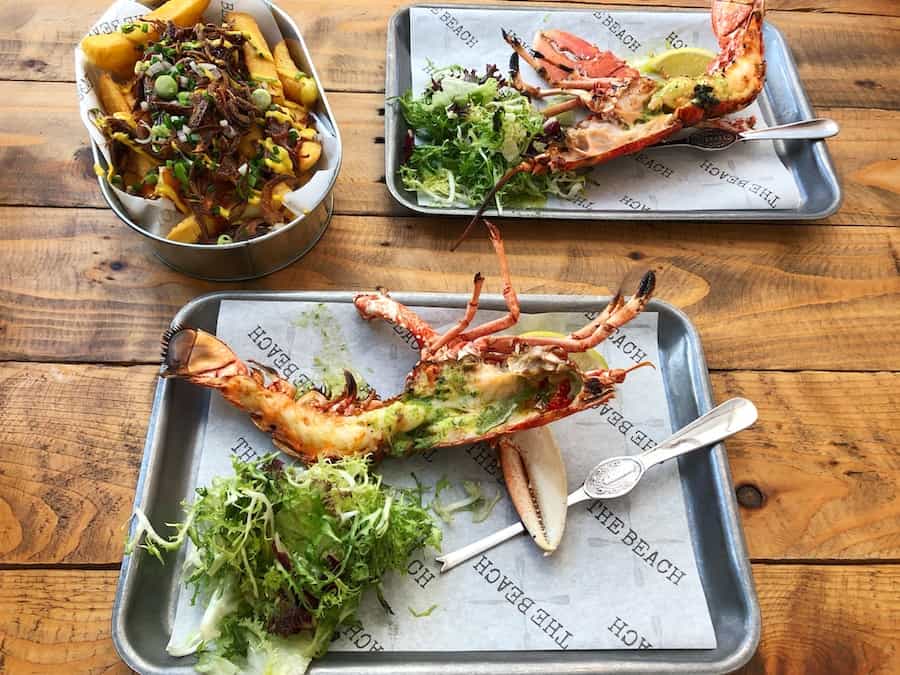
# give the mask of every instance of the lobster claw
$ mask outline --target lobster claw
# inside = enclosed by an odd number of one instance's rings
[[[504,436],[499,440],[499,456],[508,492],[524,526],[539,547],[548,555],[557,549],[564,533],[567,513],[567,483],[565,467],[560,450],[547,427],[538,427]]]

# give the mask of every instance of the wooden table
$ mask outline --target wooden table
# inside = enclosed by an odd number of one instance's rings
[[[460,228],[459,220],[411,216],[390,202],[383,176],[384,45],[387,19],[401,0],[284,0],[281,4],[303,28],[344,134],[345,160],[336,193],[337,214],[321,243],[302,261],[266,279],[222,286],[188,279],[168,269],[103,205],[73,90],[72,47],[109,0],[13,0],[0,5],[0,370],[0,672],[126,672],[110,641],[110,613],[156,377],[159,336],[177,309],[198,294],[229,287],[261,289],[360,289],[386,282],[401,290],[467,291],[476,269],[495,277],[496,261],[483,240],[471,240],[452,255],[447,247]],[[624,276],[652,266],[659,274],[659,296],[685,310],[701,331],[717,400],[740,394],[758,403],[760,423],[727,444],[762,608],[763,634],[760,649],[744,672],[900,673],[900,338],[900,70],[900,4],[893,0],[771,0],[768,18],[786,34],[816,113],[836,118],[843,130],[828,144],[844,186],[844,207],[828,220],[811,224],[507,222],[504,231],[515,281],[522,293],[607,294]],[[706,0],[634,2],[634,4],[706,6]]]

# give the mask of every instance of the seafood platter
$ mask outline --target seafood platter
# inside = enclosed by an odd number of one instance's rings
[[[836,125],[821,135],[771,134],[773,140],[741,143],[721,153],[689,151],[670,143],[701,128],[710,142],[744,133],[748,139],[766,128],[808,121],[814,117],[783,34],[764,18],[764,2],[715,2],[706,10],[660,10],[622,11],[574,8],[423,4],[397,10],[388,29],[386,97],[400,101],[385,111],[385,174],[392,196],[403,206],[422,213],[473,216],[481,207],[490,215],[535,218],[600,219],[787,220],[824,218],[838,209],[842,195],[825,142],[812,140],[836,133]],[[454,117],[447,124],[442,113],[446,105]]]
[[[629,12],[422,5],[401,9],[390,21],[387,58],[386,177],[393,196],[415,211],[467,216],[459,238],[485,231],[496,260],[496,274],[475,273],[470,294],[229,291],[202,296],[184,306],[162,338],[161,367],[113,614],[113,639],[125,663],[141,673],[446,672],[450,673],[723,672],[746,664],[760,640],[760,616],[721,440],[753,423],[756,410],[745,400],[714,407],[698,332],[681,312],[662,300],[653,270],[629,280],[611,297],[519,296],[496,215],[580,218],[814,218],[834,212],[841,195],[822,139],[838,131],[828,120],[814,121],[781,33],[765,22],[763,0],[712,0],[711,12]],[[340,135],[299,30],[283,10],[261,0],[169,0],[152,9],[117,2],[82,42],[76,57],[84,119],[92,134],[100,187],[115,212],[175,268],[209,279],[249,279],[289,264],[315,244],[328,222],[341,152]],[[699,171],[707,173],[694,200],[705,207],[679,205]],[[648,170],[657,182],[652,197],[639,191]],[[454,65],[435,61],[448,46],[460,56]],[[698,159],[698,149],[724,152],[729,159]],[[623,59],[609,44],[637,53]]]
[[[499,231],[488,223],[500,278],[475,276],[471,295],[310,292],[223,292],[200,297],[181,310],[163,340],[163,361],[136,499],[136,510],[114,610],[114,639],[123,658],[141,673],[192,672],[196,651],[204,668],[221,658],[222,615],[235,609],[235,579],[258,579],[239,626],[254,627],[237,651],[298,654],[344,672],[391,673],[402,664],[414,672],[511,672],[571,672],[614,665],[644,671],[680,668],[690,672],[720,672],[748,660],[759,638],[759,615],[722,445],[663,465],[629,497],[566,510],[567,495],[602,456],[645,451],[713,406],[697,332],[681,312],[654,298],[655,275],[647,273],[628,293],[613,298],[518,296]],[[339,563],[354,550],[342,548],[364,505],[351,501],[355,490],[388,490],[389,497],[364,517],[396,545],[400,568],[365,597],[352,596],[353,619],[335,618],[346,607],[317,600],[335,592],[329,582],[286,607],[282,589],[270,601],[273,614],[251,614],[281,576],[305,586],[294,574],[320,563],[295,549],[297,533],[283,520],[292,494],[310,490],[303,477],[320,475],[312,485],[338,491],[314,509],[314,523],[336,529],[323,570],[326,579],[345,574]],[[518,537],[442,574],[436,555],[460,548],[520,518],[530,536]],[[290,517],[309,522],[309,507]],[[489,602],[504,582],[502,603]],[[249,559],[234,558],[234,551],[248,548]],[[482,296],[485,284],[503,292]],[[237,478],[223,478],[233,461]]]

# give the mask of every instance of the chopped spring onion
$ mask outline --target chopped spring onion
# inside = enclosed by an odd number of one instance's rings
[[[408,607],[408,610],[413,617],[418,618],[422,618],[430,616],[439,605],[437,604],[433,604],[425,610],[419,611],[413,610],[412,607]]]
[[[466,496],[456,501],[446,504],[439,501],[441,493],[451,487],[450,482],[442,478],[435,487],[435,497],[431,504],[431,508],[442,520],[448,524],[452,522],[454,513],[462,511],[472,511],[472,521],[477,523],[486,520],[501,497],[500,491],[496,492],[492,497],[485,495],[479,482],[475,481],[463,481],[462,486]]]
[[[270,93],[265,88],[256,88],[251,95],[251,100],[258,109],[265,110],[270,106],[272,101]]]
[[[167,74],[158,76],[154,83],[154,92],[161,98],[169,100],[175,98],[178,92],[178,85],[173,77]]]

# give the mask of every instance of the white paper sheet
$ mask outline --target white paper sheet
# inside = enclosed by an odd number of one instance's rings
[[[612,12],[601,9],[563,11],[463,9],[451,6],[444,8],[414,7],[410,9],[412,91],[418,95],[430,84],[433,68],[457,65],[483,72],[486,64],[496,64],[505,74],[511,50],[501,36],[501,28],[510,29],[529,44],[540,29],[560,29],[573,33],[629,61],[668,49],[667,42],[674,47],[699,47],[718,52],[708,13]],[[717,154],[684,149],[646,150],[591,169],[584,195],[573,202],[550,196],[546,208],[578,210],[611,210],[630,211],[796,209],[803,199],[792,175],[778,158],[773,141],[758,141],[739,144]],[[768,126],[758,103],[754,103],[736,116],[756,116],[758,129]],[[521,60],[522,75],[530,84],[547,86],[528,64]],[[419,195],[419,204],[429,203],[425,195]]]
[[[337,166],[336,140],[327,125],[317,124],[318,137],[322,145],[322,156],[311,179],[301,187],[285,195],[285,205],[298,216],[303,216],[321,201],[327,190]],[[133,221],[154,234],[163,236],[184,217],[169,199],[146,199],[130,194],[111,185],[126,212]],[[91,120],[91,111],[102,107],[93,84],[101,72],[88,62],[80,48],[76,46],[74,59],[80,116],[92,140],[97,143],[106,161],[110,159],[108,142]],[[271,46],[284,39],[269,8],[263,0],[211,0],[203,16],[205,22],[221,25],[227,12],[233,11],[249,13],[255,18],[267,42]],[[123,24],[136,20],[150,11],[146,6],[129,0],[121,0],[112,4],[87,34],[104,34],[120,30]]]
[[[632,495],[606,503],[586,503],[570,508],[565,538],[555,554],[545,558],[528,537],[517,537],[441,577],[432,550],[418,553],[406,573],[385,579],[385,595],[395,614],[387,615],[371,593],[364,599],[358,623],[343,630],[332,651],[414,651],[669,648],[715,648],[716,641],[689,534],[677,463],[671,461],[650,471]],[[217,332],[243,358],[270,365],[287,378],[321,380],[320,363],[325,362],[337,370],[350,366],[385,398],[399,392],[418,355],[407,332],[379,321],[364,322],[351,305],[282,302],[222,301]],[[638,453],[671,433],[661,371],[643,367],[631,373],[611,404],[555,423],[550,427],[565,457],[570,491],[577,488],[591,467],[607,456]],[[429,487],[445,476],[455,484],[476,479],[489,491],[501,491],[503,498],[484,522],[473,524],[470,513],[458,513],[451,525],[443,525],[445,551],[451,551],[516,521],[516,514],[505,493],[493,450],[482,446],[435,451],[405,460],[384,460],[378,468],[389,484],[413,486],[412,471]],[[231,453],[247,458],[273,451],[269,437],[258,430],[247,417],[213,393],[195,485],[206,484],[214,475],[231,474]],[[598,348],[611,367],[624,367],[645,359],[658,363],[657,314],[645,312]],[[549,330],[568,332],[588,321],[580,314],[523,315],[516,331]],[[190,592],[181,591],[174,632],[176,644],[192,633],[201,609],[189,605]],[[460,309],[421,308],[420,315],[434,326],[446,326],[460,317]],[[410,611],[421,612],[437,604],[430,616],[415,618]],[[496,312],[480,312],[475,323],[497,316]],[[325,318],[315,322],[303,319],[316,310]]]

